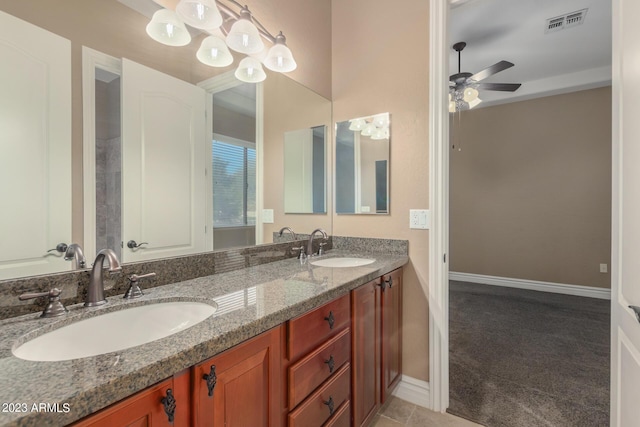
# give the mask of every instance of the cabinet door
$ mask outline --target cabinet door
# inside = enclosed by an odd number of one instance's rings
[[[281,327],[277,327],[218,355],[194,367],[194,423],[200,427],[240,427],[281,426],[281,410],[280,339]]]
[[[190,411],[191,407],[189,398],[190,394],[189,386],[190,380],[189,370],[159,383],[78,422],[72,427],[111,427],[115,426],[124,427],[188,427],[190,423]],[[175,408],[174,419],[170,422],[162,400],[167,398],[168,394],[172,395],[175,400]]]
[[[402,370],[401,365],[402,333],[402,269],[398,269],[382,277],[383,292],[381,294],[381,325],[382,349],[381,353],[382,373],[381,403],[384,403],[400,380]]]
[[[379,407],[381,365],[380,364],[380,279],[377,279],[358,288],[352,292],[352,312],[353,318],[352,325],[353,347],[352,362],[352,399],[354,426],[368,425],[376,413]]]

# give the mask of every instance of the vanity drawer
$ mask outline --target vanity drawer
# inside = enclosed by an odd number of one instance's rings
[[[330,419],[323,427],[350,427],[351,421],[350,401],[347,401],[338,409]]]
[[[311,395],[297,408],[289,414],[289,427],[320,427],[335,414],[338,409],[341,409],[341,405],[349,400],[350,396],[350,365],[346,364],[330,379],[319,389]]]
[[[347,328],[323,345],[293,365],[289,369],[289,408],[294,408],[301,402],[314,390],[335,372],[337,372],[341,366],[350,361],[351,349],[351,338],[350,329]]]
[[[350,324],[350,296],[347,294],[320,307],[289,321],[288,358],[293,361],[302,356],[342,330],[344,328]]]

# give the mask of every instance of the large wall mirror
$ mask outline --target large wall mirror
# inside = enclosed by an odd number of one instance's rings
[[[124,263],[271,242],[274,229],[292,225],[282,214],[284,166],[272,159],[283,159],[286,131],[331,125],[331,102],[284,75],[267,71],[266,81],[248,88],[229,82],[228,73],[233,67],[214,69],[197,61],[195,52],[205,34],[195,34],[190,45],[180,48],[163,46],[147,37],[144,29],[157,5],[153,0],[136,0],[143,10],[135,10],[124,4],[132,0],[77,0],[67,7],[45,0],[7,0],[0,5],[0,60],[0,88],[13,96],[0,106],[5,115],[0,122],[10,124],[16,114],[29,119],[20,126],[0,126],[0,165],[2,169],[0,195],[17,209],[1,213],[0,226],[4,243],[0,252],[0,280],[70,270],[75,266],[54,248],[60,243],[83,245],[88,264],[104,246],[118,250]],[[139,104],[154,81],[165,89],[171,84],[179,94],[157,98],[145,116],[124,111],[128,103]],[[21,54],[20,40],[41,40],[42,52],[29,64],[29,55]],[[21,129],[28,129],[32,144],[17,153],[15,141]],[[265,225],[261,219],[262,207],[277,210],[273,223]],[[185,99],[189,99],[204,103],[192,112]],[[177,124],[177,119],[193,124],[197,115],[196,130]],[[91,56],[93,74],[87,79],[87,55]],[[34,135],[39,129],[56,131],[55,135]],[[87,122],[87,104],[93,109],[93,122]],[[224,192],[232,187],[243,193],[238,197]],[[95,98],[86,101],[87,81]],[[90,173],[95,182],[85,183],[85,174]],[[47,149],[41,145],[50,140],[56,142]],[[92,134],[91,149],[84,146]],[[321,224],[330,232],[331,221]],[[43,81],[51,83],[47,88],[37,85]],[[219,209],[221,202],[229,203],[227,209]],[[127,247],[128,241],[135,241],[136,248]],[[48,72],[55,79],[41,79]],[[33,197],[37,190],[46,197]],[[220,78],[220,86],[210,83]],[[18,258],[19,268],[11,264]]]
[[[382,113],[371,116],[358,118],[336,123],[336,132],[335,155],[336,162],[335,173],[335,206],[337,214],[390,214],[389,175],[390,129],[391,122],[389,113]]]

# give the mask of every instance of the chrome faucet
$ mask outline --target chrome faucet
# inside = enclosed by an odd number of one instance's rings
[[[109,273],[119,273],[122,269],[119,261],[114,251],[110,249],[102,249],[97,255],[92,268],[90,276],[90,281],[87,295],[84,306],[87,307],[99,306],[107,302],[104,296],[103,263],[106,257],[109,263]]]
[[[292,236],[293,240],[297,240],[297,236],[295,232],[289,227],[284,227],[279,230],[279,236],[282,236],[284,232],[284,231],[288,231]]]
[[[320,228],[316,229],[311,233],[308,241],[306,255],[308,256],[312,256],[314,255],[313,250],[313,242],[315,234],[320,233],[321,233],[323,239],[327,239],[328,237],[326,231]]]
[[[82,269],[86,267],[86,259],[83,253],[82,247],[78,244],[73,243],[67,247],[64,256],[65,260],[69,261],[73,259],[75,260],[75,265],[77,269]]]

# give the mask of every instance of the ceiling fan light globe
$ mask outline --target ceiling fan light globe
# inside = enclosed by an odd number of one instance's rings
[[[477,99],[479,94],[477,90],[471,87],[468,87],[464,89],[464,94],[463,98],[465,102],[470,103],[475,100]]]
[[[481,99],[476,97],[475,99],[469,102],[468,101],[469,107],[470,109],[475,107],[481,103],[482,101]]]

